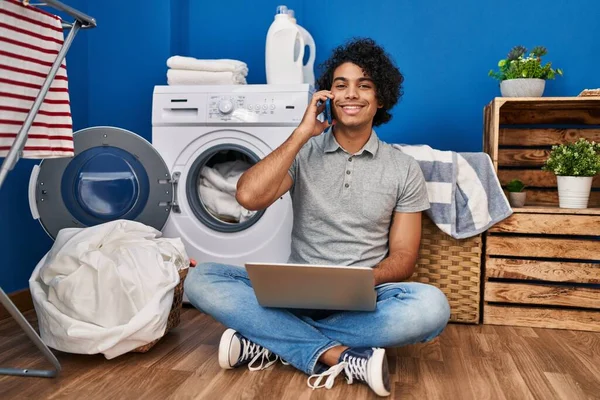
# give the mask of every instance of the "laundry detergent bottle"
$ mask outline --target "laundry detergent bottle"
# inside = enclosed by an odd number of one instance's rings
[[[306,63],[303,63],[303,82],[308,84],[314,87],[315,83],[314,67],[314,63],[316,55],[316,46],[313,38],[307,30],[303,27],[297,23],[294,10],[288,10],[288,15],[292,21],[292,22],[296,23],[302,34],[305,44],[309,51],[309,57]]]
[[[265,58],[266,68],[266,78],[268,84],[299,84],[304,83],[303,62],[305,42],[303,34],[299,28],[289,17],[288,12],[288,8],[283,5],[278,6],[276,15],[267,33]]]

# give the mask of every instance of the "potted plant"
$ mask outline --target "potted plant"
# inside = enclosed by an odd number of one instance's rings
[[[522,181],[517,179],[512,179],[506,186],[507,191],[508,189],[509,195],[509,202],[512,207],[522,207],[525,205],[526,197],[526,192],[523,191],[525,187]]]
[[[553,172],[557,177],[559,200],[559,207],[564,208],[587,208],[590,194],[593,177],[600,172],[600,144],[581,138],[577,141],[559,145],[552,146],[551,152],[542,169]]]
[[[527,49],[522,46],[514,46],[508,54],[506,59],[500,60],[498,64],[499,71],[490,70],[488,75],[500,81],[500,88],[503,97],[542,97],[545,87],[545,81],[549,79],[555,79],[556,75],[563,75],[562,69],[554,69],[549,61],[543,66],[541,57],[547,54],[547,49],[542,46],[536,46],[526,57]]]

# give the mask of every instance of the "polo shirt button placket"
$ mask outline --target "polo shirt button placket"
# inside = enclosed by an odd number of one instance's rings
[[[345,182],[344,186],[345,188],[349,188],[350,187],[351,173],[352,168],[352,164],[347,164],[346,169],[346,176],[344,180]],[[347,159],[348,163],[352,162],[353,158],[353,156],[351,156]]]

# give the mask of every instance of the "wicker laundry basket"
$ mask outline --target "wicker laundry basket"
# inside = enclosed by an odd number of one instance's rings
[[[480,286],[482,243],[482,235],[460,240],[451,237],[440,230],[425,214],[422,223],[422,236],[419,257],[417,261],[416,271],[410,280],[425,283],[431,284],[442,290],[448,299],[451,309],[450,322],[479,323],[480,317]]]
[[[168,318],[167,326],[163,337],[172,329],[178,326],[180,322],[180,320],[184,289],[184,282],[188,274],[189,268],[179,270],[180,281],[174,290],[174,295],[172,306]],[[162,337],[161,337],[145,345],[138,347],[130,352],[144,353],[150,350]],[[197,264],[192,259],[190,268],[194,267]]]

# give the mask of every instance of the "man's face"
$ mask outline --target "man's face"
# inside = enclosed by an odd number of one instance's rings
[[[333,112],[336,123],[345,126],[354,128],[367,125],[371,125],[378,108],[382,107],[377,100],[375,84],[370,78],[364,74],[362,68],[350,62],[346,62],[335,69],[333,76],[333,81],[331,90],[334,96],[333,105]]]

